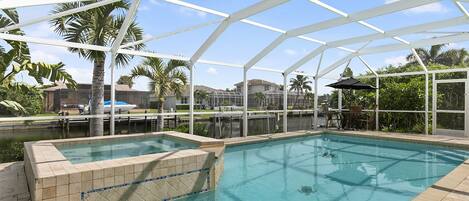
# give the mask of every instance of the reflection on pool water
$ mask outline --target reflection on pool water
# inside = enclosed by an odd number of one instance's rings
[[[193,201],[211,200],[224,201],[256,200],[281,201],[289,200],[294,201],[302,200],[333,201],[395,201],[410,200],[463,162],[468,156],[469,152],[460,150],[428,145],[343,136],[324,134],[325,135],[298,138],[231,147],[225,151],[225,167],[223,175],[216,191],[200,194],[182,199]]]
[[[194,148],[197,147],[196,144],[172,138],[161,136],[153,136],[149,137],[131,138],[105,140],[107,141],[100,141],[84,144],[76,144],[57,146],[57,148],[72,164],[76,164],[97,161],[107,160],[121,158],[150,154]]]

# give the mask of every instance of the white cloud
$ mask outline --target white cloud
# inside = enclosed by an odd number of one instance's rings
[[[65,47],[45,46],[39,46],[33,45],[35,46],[30,46],[31,52],[31,59],[33,62],[37,62],[56,63],[60,62],[63,60],[60,58],[71,55],[71,53]]]
[[[386,58],[384,62],[386,63],[384,64],[391,65],[402,65],[407,63],[406,57],[404,56],[398,56],[394,57]]]
[[[36,26],[34,26],[29,29],[32,31],[24,31],[27,33],[26,35],[45,38],[50,37],[55,35],[54,32],[54,28],[49,25],[48,23],[44,22],[42,23],[41,23]]]
[[[72,78],[78,83],[91,83],[92,81],[92,69],[88,68],[80,68],[65,66],[67,72],[72,75]]]
[[[295,50],[291,49],[285,49],[284,52],[286,54],[292,56],[296,55],[297,53]]]
[[[430,4],[429,4],[417,7],[403,11],[407,14],[413,14],[432,13],[444,13],[448,12],[448,8],[443,5],[442,3],[438,2]],[[385,0],[385,4],[388,4],[393,3],[398,1],[400,0]]]
[[[214,75],[218,74],[218,73],[217,69],[216,69],[212,67],[208,68],[206,72],[209,74]]]
[[[59,57],[59,56],[56,55],[48,52],[46,51],[35,50],[31,52],[31,60],[34,62],[39,62],[54,63],[58,63],[61,61]]]
[[[178,12],[184,15],[189,16],[197,16],[203,18],[205,18],[207,15],[207,13],[199,11],[194,10],[189,8],[183,7],[179,7]]]

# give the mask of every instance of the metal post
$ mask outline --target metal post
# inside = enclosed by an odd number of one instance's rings
[[[437,112],[436,114],[437,106],[437,88],[436,77],[435,73],[432,73],[432,134],[434,135],[436,134],[436,130]]]
[[[465,131],[464,132],[466,137],[468,137],[469,135],[469,101],[469,71],[467,71],[466,74],[466,79],[467,79],[465,83],[465,105],[466,105],[464,113],[466,115],[464,116],[465,122],[464,127]]]
[[[317,129],[318,121],[318,79],[320,78],[316,77],[315,76],[314,81],[314,112],[313,129]]]
[[[428,116],[429,109],[428,105],[429,103],[428,98],[429,94],[428,87],[429,83],[428,79],[429,79],[428,71],[425,75],[425,135],[428,135],[428,128],[429,114]]]
[[[319,76],[318,78],[318,74],[321,66],[324,53],[323,51],[320,56],[317,69],[316,68],[316,73],[314,79],[314,87],[315,92],[314,93],[314,110],[313,129],[317,129],[318,121],[318,82],[320,78]]]
[[[287,82],[288,74],[283,74],[283,132],[286,133],[288,132],[288,127],[287,129],[288,123],[287,119],[288,113],[288,97]]]
[[[338,92],[338,108],[339,112],[342,112],[342,89],[339,89]]]
[[[110,116],[111,114],[110,121],[110,135],[114,135],[115,133],[115,64],[116,54],[113,52],[111,52],[111,93],[111,107]]]
[[[379,131],[379,89],[380,85],[379,81],[379,77],[377,75],[376,80],[376,93],[375,98],[376,98],[375,102],[376,100],[375,106],[376,104],[375,113],[375,127],[376,131]]]
[[[110,135],[114,135],[115,133],[115,121],[114,123],[115,117],[114,118],[115,113],[115,80],[114,82],[115,77],[114,72],[116,63],[115,58],[116,60],[116,54],[126,34],[128,29],[132,22],[135,18],[136,13],[140,3],[140,0],[134,0],[131,5],[125,18],[119,30],[110,50],[111,54],[111,106],[110,129]]]
[[[194,123],[194,69],[195,67],[193,63],[191,63],[190,68],[190,73],[189,88],[190,86],[189,94],[190,92],[189,99],[190,99],[189,104],[189,117],[190,115],[189,124],[189,133],[191,134],[195,134],[193,133]]]
[[[248,92],[247,73],[248,69],[244,69],[243,72],[243,137],[247,137],[248,131],[248,115],[247,111],[248,107]]]
[[[429,104],[428,97],[429,93],[428,88],[428,78],[429,80],[428,70],[426,66],[423,62],[418,54],[414,48],[411,49],[411,50],[414,56],[417,61],[421,66],[425,72],[425,135],[428,135],[428,122],[429,118],[428,113],[428,102]]]

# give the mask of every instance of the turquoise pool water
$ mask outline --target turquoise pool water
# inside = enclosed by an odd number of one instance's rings
[[[225,154],[225,167],[223,175],[216,191],[200,194],[182,200],[194,201],[304,201],[403,201],[410,200],[463,162],[468,156],[469,152],[465,151],[435,146],[360,138],[326,134],[320,136],[306,137],[262,143],[238,146],[227,148]]]
[[[57,146],[57,148],[72,164],[76,164],[97,161],[121,158],[157,153],[171,151],[194,148],[197,147],[195,144],[180,140],[159,136],[155,136],[153,137],[130,138],[115,140],[93,142],[88,144],[77,144]]]

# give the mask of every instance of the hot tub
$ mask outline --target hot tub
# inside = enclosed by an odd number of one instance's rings
[[[46,200],[50,199],[65,200],[165,200],[178,198],[214,189],[223,170],[223,161],[224,145],[223,141],[204,137],[174,132],[126,135],[29,142],[25,143],[25,169],[32,200]]]

